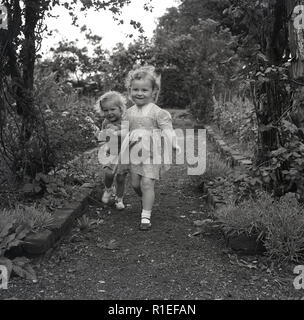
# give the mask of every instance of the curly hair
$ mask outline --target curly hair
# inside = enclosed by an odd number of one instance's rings
[[[120,109],[123,115],[126,111],[126,99],[123,95],[116,91],[109,91],[105,93],[104,93],[96,102],[101,111],[102,111],[102,105],[107,102],[110,101],[111,101],[117,105]]]
[[[132,83],[132,81],[137,80],[148,79],[151,81],[152,85],[152,89],[157,91],[157,94],[155,98],[155,101],[157,101],[159,94],[161,86],[161,75],[160,75],[155,72],[155,67],[151,66],[145,66],[141,67],[137,67],[136,69],[130,71],[126,79],[126,83],[125,84],[128,91],[130,90]]]

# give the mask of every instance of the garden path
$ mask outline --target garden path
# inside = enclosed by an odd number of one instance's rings
[[[295,276],[290,268],[276,272],[266,268],[263,257],[237,257],[227,249],[221,233],[217,230],[199,229],[195,226],[194,221],[203,220],[209,217],[203,196],[198,187],[198,178],[187,176],[186,165],[174,165],[157,185],[156,203],[152,218],[152,230],[144,232],[139,230],[140,213],[139,200],[128,183],[125,201],[128,205],[125,211],[119,211],[110,206],[106,206],[100,203],[102,190],[97,190],[85,215],[97,223],[85,230],[79,230],[79,226],[75,225],[72,230],[52,251],[35,261],[34,267],[37,272],[38,282],[34,283],[15,277],[10,280],[8,290],[0,290],[0,299],[98,299],[102,300],[141,299],[200,299],[297,299],[301,297],[301,292],[295,290],[292,282]]]

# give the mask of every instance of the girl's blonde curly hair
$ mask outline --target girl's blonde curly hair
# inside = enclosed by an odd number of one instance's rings
[[[128,91],[129,92],[131,88],[132,84],[132,81],[137,80],[148,79],[151,81],[152,85],[152,89],[156,91],[156,94],[154,98],[155,102],[157,102],[159,96],[161,85],[161,75],[160,75],[155,71],[155,67],[151,66],[144,66],[138,67],[138,66],[134,68],[136,69],[131,70],[128,75],[126,79],[126,83],[125,84]]]
[[[106,102],[111,101],[117,105],[120,109],[122,114],[124,115],[126,111],[126,99],[123,95],[116,91],[109,91],[105,93],[96,101],[96,106],[98,110],[102,112],[102,105]]]

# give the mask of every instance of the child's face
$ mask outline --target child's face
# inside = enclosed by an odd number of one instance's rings
[[[107,119],[111,122],[113,122],[117,121],[121,119],[121,110],[116,101],[106,101],[102,103],[101,109],[104,114],[106,119]]]
[[[156,93],[153,89],[151,80],[143,78],[144,79],[137,80],[133,80],[131,84],[130,92],[130,96],[133,102],[139,107],[141,107],[149,103],[154,101],[154,98]]]

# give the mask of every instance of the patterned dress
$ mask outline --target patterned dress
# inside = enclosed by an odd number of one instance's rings
[[[146,136],[149,135],[152,137],[150,145],[150,151],[149,155],[150,159],[147,164],[145,160],[141,163],[132,163],[131,159],[130,171],[144,177],[159,180],[162,173],[166,171],[170,168],[170,165],[164,163],[164,155],[165,149],[154,140],[160,141],[160,139],[155,139],[156,135],[160,138],[162,130],[166,130],[173,131],[172,118],[169,112],[162,109],[153,103],[150,103],[140,108],[135,105],[127,110],[125,120],[128,121],[129,129],[130,133],[135,130],[139,129],[144,130]],[[155,161],[155,159],[160,159],[161,157],[162,161]],[[132,153],[132,149],[130,149],[130,153]]]
[[[121,130],[121,120],[117,121],[114,123],[109,121],[105,119],[102,124],[102,127],[100,131],[95,134],[99,142],[99,149],[98,156],[99,162],[103,165],[103,169],[107,168],[116,173],[121,174],[127,173],[129,170],[129,166],[124,164],[119,164],[119,155],[121,147],[121,138],[119,135],[114,137],[113,132]],[[106,163],[102,162],[106,159]],[[108,157],[111,156],[111,159]]]

